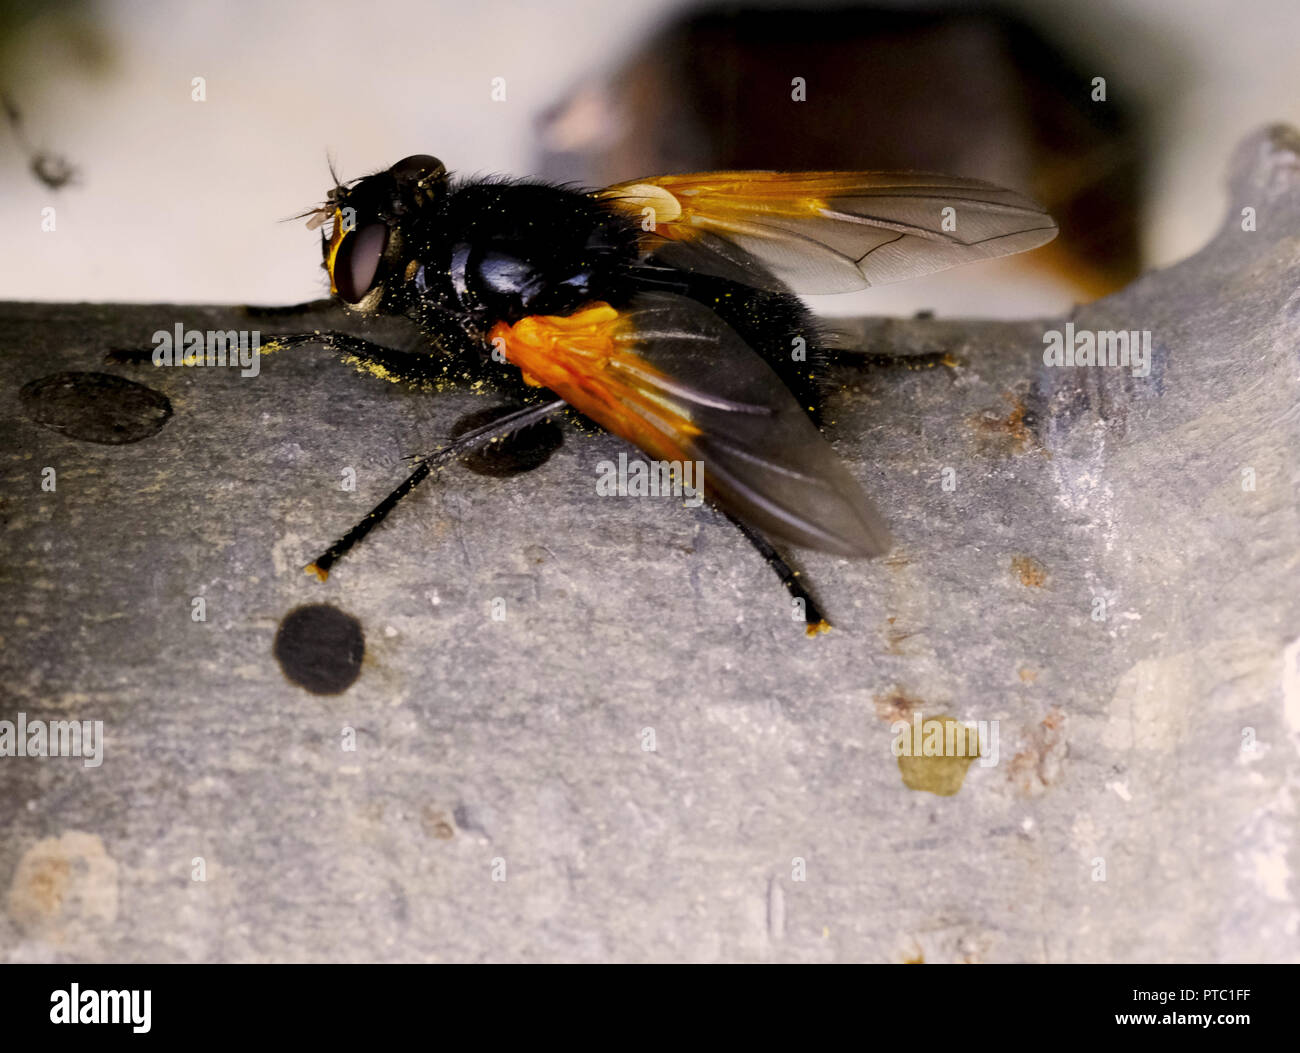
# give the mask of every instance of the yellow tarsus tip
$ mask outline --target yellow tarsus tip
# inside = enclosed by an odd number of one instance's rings
[[[806,635],[810,638],[814,638],[819,635],[829,632],[832,627],[824,618],[815,623],[806,626]]]
[[[316,563],[312,562],[304,567],[304,572],[313,575],[322,583],[328,580],[329,572],[318,567]]]

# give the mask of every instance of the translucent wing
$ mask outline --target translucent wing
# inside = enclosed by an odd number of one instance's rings
[[[608,430],[628,440],[657,460],[702,462],[704,495],[770,536],[807,547],[848,556],[874,556],[889,549],[888,533],[868,498],[773,369],[710,309],[688,298],[664,293],[638,295],[623,311],[598,303],[569,316],[530,316],[511,326],[500,322],[489,335],[531,383],[546,387]]]
[[[838,293],[923,275],[964,263],[1026,251],[1052,240],[1058,227],[1047,213],[1031,199],[982,181],[918,173],[833,172],[786,173],[757,171],[673,175],[616,184],[594,195],[648,227],[641,247],[667,264],[741,281],[759,288],[789,288],[801,293]]]

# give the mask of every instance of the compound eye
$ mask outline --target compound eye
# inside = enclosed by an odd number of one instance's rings
[[[360,227],[357,231],[344,237],[335,257],[331,273],[337,292],[347,303],[358,303],[368,294],[374,281],[388,238],[388,226],[382,222],[374,222]]]
[[[430,155],[410,155],[393,165],[388,172],[399,180],[412,180],[420,182],[426,182],[433,178],[439,178],[446,174],[445,165],[438,159]]]

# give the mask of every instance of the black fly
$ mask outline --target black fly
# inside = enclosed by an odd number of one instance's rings
[[[817,428],[827,347],[797,294],[847,291],[1037,247],[1054,237],[1057,227],[1038,205],[1014,193],[974,180],[916,174],[721,172],[642,179],[591,192],[539,183],[498,180],[453,181],[437,158],[416,154],[377,174],[334,187],[321,207],[303,215],[319,229],[331,294],[354,313],[407,315],[429,340],[425,353],[398,352],[339,332],[279,336],[267,350],[320,343],[393,380],[479,382],[517,402],[518,408],[464,434],[419,464],[408,479],[307,568],[321,576],[437,467],[568,408],[631,443],[662,464],[703,464],[703,493],[739,527],[801,606],[810,636],[828,627],[811,594],[773,545],[774,540],[851,557],[879,556],[891,544],[882,518]]]

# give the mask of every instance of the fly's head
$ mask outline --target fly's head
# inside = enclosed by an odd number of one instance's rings
[[[448,177],[443,163],[429,155],[411,155],[386,170],[343,185],[336,181],[323,206],[309,213],[308,228],[321,230],[323,265],[330,277],[330,291],[352,309],[365,314],[390,313],[402,310],[403,279],[420,213],[436,209],[447,193]]]

